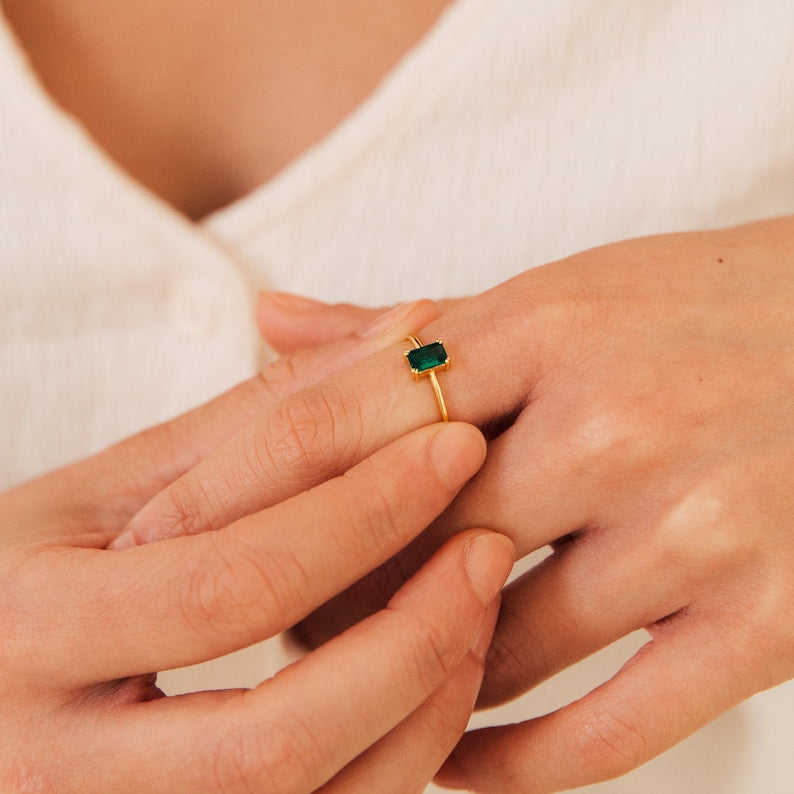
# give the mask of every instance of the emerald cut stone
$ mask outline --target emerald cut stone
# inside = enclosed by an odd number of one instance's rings
[[[437,341],[406,352],[408,362],[415,377],[417,377],[426,372],[441,368],[446,368],[449,364],[449,358],[442,342],[438,339]]]

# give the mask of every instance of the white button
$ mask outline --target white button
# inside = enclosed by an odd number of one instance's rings
[[[209,336],[217,326],[219,306],[223,301],[221,286],[212,282],[202,280],[182,281],[176,288],[172,298],[172,315],[175,327],[180,334],[192,338]]]

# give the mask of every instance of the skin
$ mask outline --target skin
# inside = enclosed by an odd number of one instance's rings
[[[275,635],[398,550],[438,515],[483,461],[484,442],[475,428],[462,424],[429,426],[396,440],[340,475],[319,476],[318,484],[273,491],[269,507],[253,510],[216,531],[134,548],[105,549],[138,509],[215,448],[223,449],[259,415],[305,384],[296,373],[332,371],[403,333],[399,323],[433,315],[432,305],[422,303],[399,310],[395,326],[295,355],[211,403],[121,443],[92,458],[0,495],[3,528],[0,556],[2,635],[0,694],[6,726],[0,746],[0,788],[4,791],[60,792],[284,792],[421,791],[462,734],[475,699],[498,610],[499,592],[515,558],[511,542],[504,537],[481,529],[456,535],[381,611],[256,688],[163,697],[149,672],[202,661]],[[406,506],[404,488],[413,496]]]
[[[555,553],[506,590],[480,699],[485,706],[509,699],[629,632],[645,627],[651,639],[616,676],[580,700],[540,719],[468,733],[443,769],[440,783],[483,792],[549,792],[616,777],[657,755],[744,698],[794,677],[794,487],[794,357],[790,343],[794,310],[794,218],[783,218],[719,231],[643,238],[598,248],[529,272],[449,310],[420,333],[422,339],[443,338],[452,357],[453,367],[439,376],[452,417],[478,424],[490,438],[486,465],[437,522],[397,558],[303,621],[297,632],[310,645],[318,644],[383,601],[448,534],[470,522],[507,533],[521,556],[550,543]],[[408,429],[422,400],[427,422],[438,412],[429,389],[410,381],[400,360],[402,344],[367,361],[367,372],[379,372],[377,386],[362,396],[357,366],[301,398],[300,412],[346,414],[344,447],[360,451]],[[345,306],[293,311],[266,298],[260,307],[260,327],[281,350],[312,344],[318,328],[362,321],[368,312]]]
[[[645,626],[653,639],[615,678],[580,701],[536,721],[470,733],[443,770],[442,781],[480,791],[549,792],[618,775],[655,755],[735,703],[794,674],[792,495],[794,365],[791,354],[793,220],[789,218],[729,230],[627,241],[537,269],[449,311],[422,330],[423,338],[443,337],[455,363],[442,379],[451,415],[482,427],[490,441],[487,464],[446,513],[392,562],[301,622],[301,636],[313,644],[339,633],[355,618],[376,612],[453,532],[467,526],[488,526],[509,534],[522,554],[551,543],[555,554],[506,591],[480,701],[491,704],[511,697],[628,631]],[[364,56],[352,70],[337,69],[342,51],[316,14],[273,15],[278,5],[309,12],[309,5],[265,3],[256,4],[280,24],[247,27],[273,35],[268,44],[242,36],[216,2],[191,3],[195,25],[177,47],[173,37],[185,10],[178,3],[168,25],[150,17],[163,4],[115,4],[103,20],[75,1],[59,4],[6,0],[4,7],[53,95],[80,117],[125,169],[191,218],[201,217],[269,178],[361,101],[406,48],[425,31],[444,3],[415,4],[428,13],[376,64]],[[5,514],[25,519],[7,523],[9,571],[44,571],[27,560],[54,560],[75,514],[88,519],[75,534],[84,546],[87,527],[103,542],[119,533],[122,546],[230,527],[343,473],[438,415],[432,396],[407,378],[400,341],[392,347],[320,384],[264,407],[192,453],[184,431],[166,433],[172,445],[165,458],[133,455],[151,467],[130,469],[104,456],[101,470],[80,468],[7,497]],[[261,317],[263,329],[280,349],[301,348],[335,337],[342,346],[369,315],[352,307],[289,309],[270,299]],[[102,746],[75,727],[98,722],[75,719],[62,700],[31,697],[9,693],[13,716],[46,715],[27,731],[52,723],[52,745],[74,732],[76,748]],[[79,682],[58,689],[99,702],[94,682],[125,673],[99,658]],[[337,2],[333,7],[370,34],[387,5]],[[250,56],[256,51],[297,58],[288,68],[250,77]],[[137,736],[101,720],[130,767],[137,768]],[[305,56],[317,47],[284,48],[296,31],[331,43],[321,62]],[[292,116],[286,100],[318,84],[325,87]],[[245,85],[271,100],[263,117],[253,117]],[[87,479],[105,482],[93,502],[90,489],[76,508],[70,498]],[[45,541],[43,556],[14,556],[30,536]],[[150,473],[185,455],[184,465],[153,485]],[[16,768],[21,780],[36,782],[37,766],[30,758]],[[113,75],[124,88],[115,91],[85,75]],[[230,70],[195,79],[224,55]],[[230,476],[240,486],[235,504],[224,497]],[[168,653],[146,659],[150,669],[175,661]],[[73,636],[97,635],[92,623],[76,625]],[[215,406],[212,420],[226,427],[226,408]],[[127,134],[132,118],[149,137]],[[133,495],[118,482],[147,484]],[[152,694],[138,682],[134,703]],[[90,549],[71,549],[81,566]],[[327,592],[324,567],[315,593]],[[73,718],[66,724],[51,721],[62,711]],[[147,30],[147,37],[128,37],[128,29]],[[309,598],[292,617],[317,605]],[[81,768],[67,753],[64,769]],[[51,614],[80,615],[77,606]],[[335,74],[334,89],[318,78]],[[140,554],[125,547],[118,560]],[[183,735],[177,722],[168,737]],[[292,85],[274,78],[295,75]]]
[[[341,587],[348,564],[375,565],[398,546],[360,544],[361,530],[404,522],[387,516],[386,486],[402,468],[423,469],[408,449],[356,475],[319,477],[341,507],[356,500],[358,487],[371,497],[354,512],[328,516],[326,501],[291,487],[289,505],[279,509],[277,495],[258,523],[275,531],[318,520],[346,550],[341,568],[318,540],[324,558],[302,561],[303,588],[286,588],[283,576],[302,556],[287,537],[277,549],[256,548],[236,524],[221,531],[222,549],[197,538],[186,548],[165,547],[149,560],[112,561],[91,553],[121,534],[126,521],[154,494],[236,433],[259,411],[305,385],[302,372],[321,379],[426,321],[436,313],[426,302],[381,324],[378,333],[361,334],[280,363],[215,403],[100,456],[0,497],[3,530],[0,547],[4,623],[16,630],[0,663],[6,682],[23,673],[25,687],[5,685],[2,699],[8,727],[0,754],[0,789],[35,791],[312,791],[421,791],[457,741],[471,712],[498,606],[493,600],[513,559],[509,543],[485,533],[460,538],[378,619],[323,656],[312,655],[255,693],[223,693],[161,701],[150,675],[136,675],[128,666],[157,669],[213,656],[277,632]],[[326,133],[367,96],[410,46],[429,28],[449,0],[374,3],[357,0],[237,3],[233,14],[218,0],[164,4],[150,0],[133,4],[6,0],[2,8],[52,98],[80,120],[99,143],[132,177],[191,219],[198,219],[257,187]],[[482,444],[475,431],[457,428],[451,468],[463,479],[482,461]],[[162,590],[177,601],[171,620],[137,615],[129,593],[167,609]],[[108,652],[129,647],[129,630],[151,647],[146,659],[107,659]],[[463,571],[474,547],[480,548],[479,607]],[[143,563],[172,579],[184,554],[195,566],[182,574],[192,591],[156,577]],[[74,571],[82,571],[91,597],[73,593]],[[50,635],[56,625],[60,635],[32,650],[25,637]],[[420,505],[435,481],[429,475],[413,489]],[[54,749],[43,758],[27,741],[31,733]],[[248,591],[238,592],[239,571],[251,571]],[[194,637],[216,633],[215,645],[197,646]],[[431,500],[451,498],[456,487],[445,486]],[[406,543],[409,535],[394,531],[389,543]],[[238,613],[249,614],[248,626],[234,625]],[[158,592],[137,592],[142,579]],[[420,530],[432,514],[430,508],[413,530]],[[217,581],[228,582],[225,603]],[[269,616],[259,612],[270,594]],[[260,572],[260,555],[273,566]],[[40,606],[30,615],[26,598]],[[93,646],[74,640],[93,636]]]
[[[263,184],[331,130],[373,92],[381,80],[432,25],[451,0],[236,0],[231,6],[226,0],[140,0],[134,3],[109,0],[3,0],[3,12],[14,27],[42,81],[57,102],[78,117],[105,150],[131,176],[193,220],[203,217]]]

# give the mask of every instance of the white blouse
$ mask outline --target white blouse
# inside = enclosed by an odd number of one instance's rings
[[[264,186],[195,225],[121,171],[44,91],[0,15],[0,444],[0,488],[19,482],[203,401],[254,372],[264,355],[251,312],[258,288],[275,288],[317,297],[380,305],[420,296],[442,297],[477,292],[529,267],[602,243],[650,233],[721,226],[794,211],[794,5],[786,0],[669,0],[650,4],[631,0],[457,0],[369,98],[329,135]],[[752,699],[651,764],[624,778],[585,790],[637,794],[789,794],[792,774],[790,716],[794,711],[794,686],[786,685]],[[580,694],[612,673],[641,640],[634,636],[545,684],[510,707],[475,719],[504,721],[542,712]],[[208,665],[162,676],[168,690],[256,684],[279,664],[280,647],[271,642]]]

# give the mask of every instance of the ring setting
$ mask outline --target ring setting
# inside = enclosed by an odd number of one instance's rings
[[[424,346],[417,337],[410,335],[406,339],[414,345],[414,349],[405,351],[404,355],[410,367],[413,379],[417,381],[424,377],[429,377],[443,422],[449,422],[449,417],[442,391],[436,375],[437,371],[449,369],[450,365],[450,359],[441,339]]]

